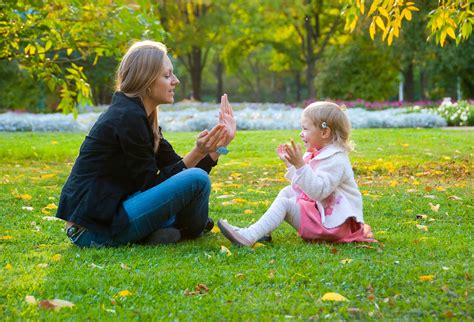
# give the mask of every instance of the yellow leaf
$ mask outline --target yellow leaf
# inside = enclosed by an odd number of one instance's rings
[[[390,32],[388,38],[387,42],[390,47],[393,41],[393,32]]]
[[[381,0],[374,0],[372,3],[372,4],[367,15],[368,16],[369,16],[374,12],[375,12],[376,9],[377,11],[378,5],[379,4]]]
[[[250,209],[246,209],[244,212],[244,214],[248,214],[246,215],[250,214],[253,214],[254,212],[254,211]]]
[[[117,294],[122,297],[126,297],[131,295],[133,294],[129,291],[127,290],[123,290],[117,293]]]
[[[415,180],[414,182],[413,180],[413,185],[418,185],[421,183]]]
[[[441,47],[444,47],[446,36],[446,34],[447,36],[446,31],[441,31],[440,36],[440,43]]]
[[[347,258],[342,260],[339,262],[342,264],[347,264],[352,262],[352,259]]]
[[[211,229],[212,234],[213,233],[219,233],[220,231],[219,227],[216,225]]]
[[[451,160],[452,158],[448,156],[443,156],[443,159],[446,160]]]
[[[23,194],[16,197],[19,199],[28,200],[32,199],[32,196],[28,194]]]
[[[390,182],[390,186],[393,187],[397,186],[399,184],[397,180],[391,180]]]
[[[6,235],[4,236],[0,236],[0,240],[10,240],[14,238],[13,236]]]
[[[428,231],[428,227],[424,225],[416,224],[416,227],[421,230],[426,231]]]
[[[412,15],[410,10],[406,9],[404,9],[402,13],[403,15],[404,13],[404,15],[408,21],[411,21],[412,19]]]
[[[58,144],[58,141],[53,140],[52,142],[51,140],[51,144],[55,145]]]
[[[53,203],[49,204],[44,208],[47,209],[57,209],[58,207]]]
[[[405,148],[411,146],[409,144],[405,143],[401,144],[401,146]]]
[[[331,292],[327,293],[325,293],[321,299],[321,300],[326,301],[347,301],[349,300],[345,297],[337,293]]]
[[[379,7],[377,8],[380,13],[388,19],[389,19],[389,17],[388,13],[386,9],[382,7]]]
[[[68,56],[72,54],[71,53],[73,52],[73,49],[72,48],[68,48],[67,50],[67,54]]]
[[[9,263],[7,263],[4,267],[5,269],[10,270],[14,267]]]
[[[232,200],[234,203],[239,203],[237,204],[241,203],[239,204],[243,203],[246,203],[246,200],[240,198],[236,198]]]
[[[58,262],[56,261],[60,261],[62,256],[60,254],[56,254],[52,256],[52,260]]]
[[[48,210],[44,209],[41,210],[41,211],[43,214],[48,216],[49,214],[50,216],[50,212]]]
[[[225,253],[227,257],[228,256],[231,256],[232,254],[230,250],[226,247],[222,245],[221,246],[220,253]]]
[[[446,189],[442,187],[437,187],[436,190],[441,192],[446,191]]]
[[[256,243],[251,247],[253,248],[256,249],[254,248],[264,247],[266,246],[262,243],[256,242],[258,243]]]
[[[437,212],[438,212],[439,208],[440,208],[440,204],[433,205],[432,203],[429,203],[429,205],[432,211]]]
[[[375,25],[373,21],[370,25],[369,30],[370,36],[372,40],[374,40],[375,34]]]
[[[375,21],[377,25],[381,30],[385,31],[386,28],[385,27],[383,20],[380,16],[376,16],[375,19]]]
[[[360,4],[360,8],[361,14],[364,14],[365,12],[365,6],[364,1],[361,1]]]
[[[56,176],[56,174],[43,174],[39,176],[43,179],[46,179],[51,178]]]
[[[433,281],[434,277],[434,275],[423,275],[419,276],[420,281]]]
[[[446,31],[449,36],[453,39],[456,39],[455,33],[453,28],[452,27],[448,27]]]

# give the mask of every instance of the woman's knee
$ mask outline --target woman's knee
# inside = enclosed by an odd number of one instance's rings
[[[192,179],[193,183],[197,183],[201,188],[205,189],[210,190],[211,184],[208,173],[205,171],[199,168],[192,168],[185,170],[188,176],[189,175]]]

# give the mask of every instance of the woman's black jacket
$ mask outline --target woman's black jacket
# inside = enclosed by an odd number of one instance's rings
[[[82,144],[77,158],[68,179],[63,188],[58,206],[57,217],[67,221],[73,222],[90,230],[107,235],[112,235],[125,228],[128,222],[128,218],[121,205],[127,196],[139,191],[144,191],[158,184],[186,168],[180,156],[176,154],[169,142],[162,138],[156,155],[153,149],[153,136],[143,104],[139,98],[131,98],[120,92],[114,94],[111,106],[99,117]],[[196,165],[208,172],[218,163],[207,156]]]

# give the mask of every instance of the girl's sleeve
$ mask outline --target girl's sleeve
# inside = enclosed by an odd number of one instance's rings
[[[342,156],[335,155],[327,159],[321,160],[316,169],[313,171],[309,165],[304,165],[300,172],[296,170],[292,180],[292,184],[297,184],[312,200],[322,200],[328,197],[343,181],[346,165]]]

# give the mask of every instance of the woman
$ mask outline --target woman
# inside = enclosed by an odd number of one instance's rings
[[[168,141],[163,138],[158,121],[159,104],[174,103],[174,91],[180,80],[173,74],[173,66],[168,56],[166,46],[159,42],[144,41],[133,44],[122,60],[117,72],[117,91],[108,110],[99,117],[82,144],[79,155],[61,194],[57,216],[67,222],[66,227],[67,235],[73,243],[81,247],[119,246],[130,243],[158,244],[176,242],[181,239],[198,237],[208,224],[208,208],[210,185],[208,174],[217,163],[219,152],[233,140],[236,130],[236,124],[226,94],[222,97],[219,124],[209,131],[205,130],[199,134],[193,149],[183,158],[177,155]]]

